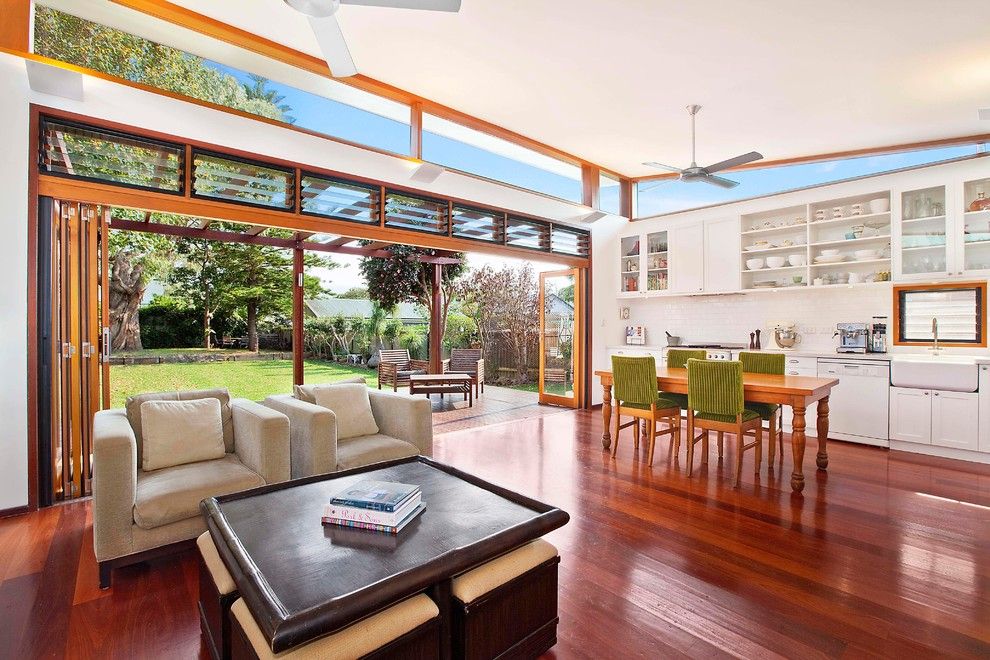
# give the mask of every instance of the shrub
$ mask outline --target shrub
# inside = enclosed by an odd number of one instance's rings
[[[142,344],[145,349],[198,347],[202,345],[202,311],[188,306],[168,296],[156,296],[150,303],[139,310],[139,314]]]

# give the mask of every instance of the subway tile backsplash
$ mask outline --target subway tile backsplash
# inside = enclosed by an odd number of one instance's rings
[[[708,296],[630,299],[617,299],[618,307],[630,307],[630,317],[620,325],[642,325],[646,327],[648,345],[664,345],[664,330],[682,337],[684,344],[710,341],[749,343],[749,333],[758,328],[762,331],[762,346],[773,347],[772,332],[777,322],[794,322],[801,339],[798,349],[832,351],[837,344],[833,336],[837,322],[871,322],[873,315],[891,316],[891,289],[886,286],[855,288],[841,288],[813,291],[804,290],[768,292],[750,292],[744,295],[716,295]],[[613,338],[612,344],[623,343],[622,336]]]

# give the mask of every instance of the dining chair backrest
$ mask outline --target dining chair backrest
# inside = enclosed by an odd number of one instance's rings
[[[612,356],[613,388],[615,399],[619,402],[643,405],[649,405],[655,403],[658,397],[657,374],[655,360],[651,354],[646,356]]]
[[[707,351],[703,349],[668,349],[667,356],[667,368],[685,368],[689,359],[705,360],[707,356]]]
[[[688,401],[690,409],[698,412],[722,415],[737,415],[744,410],[743,379],[742,363],[738,361],[723,361],[690,359],[687,366],[688,374]]]
[[[744,351],[739,353],[739,358],[744,373],[752,373],[782,375],[785,373],[785,355],[782,353],[775,353],[753,352]]]

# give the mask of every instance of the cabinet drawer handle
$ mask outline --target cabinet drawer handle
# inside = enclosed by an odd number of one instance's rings
[[[939,396],[939,394],[940,393],[936,392],[935,391],[934,396],[938,397],[936,396]]]
[[[924,394],[925,396],[929,396],[929,392],[925,391]]]

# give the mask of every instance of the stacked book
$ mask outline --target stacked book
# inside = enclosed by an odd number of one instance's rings
[[[345,488],[336,494],[325,507],[322,519],[323,524],[365,529],[392,534],[396,534],[420,514],[426,507],[419,486],[392,482],[365,480]]]

